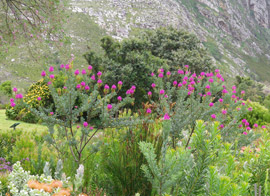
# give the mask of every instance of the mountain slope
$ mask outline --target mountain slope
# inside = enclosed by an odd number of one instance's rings
[[[270,0],[165,0],[72,0],[70,6],[73,12],[80,12],[90,16],[102,28],[117,39],[125,38],[135,33],[140,29],[152,29],[161,26],[173,26],[177,28],[182,28],[195,33],[209,50],[215,59],[217,64],[230,76],[241,75],[248,75],[255,79],[263,81],[270,81],[269,75],[270,73],[270,55],[269,51],[270,45]]]

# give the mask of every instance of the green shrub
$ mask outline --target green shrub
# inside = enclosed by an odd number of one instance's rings
[[[140,35],[134,38],[125,39],[120,42],[116,41],[109,37],[105,37],[101,40],[103,49],[105,53],[103,56],[99,56],[91,51],[84,55],[88,63],[92,65],[95,69],[100,68],[108,71],[104,81],[110,85],[117,84],[118,80],[123,80],[123,88],[126,92],[132,85],[136,85],[135,100],[135,106],[140,107],[142,102],[147,102],[146,93],[149,89],[149,87],[153,81],[151,77],[148,77],[152,72],[157,71],[158,68],[163,67],[173,72],[183,65],[189,65],[192,72],[200,73],[202,71],[209,71],[213,66],[210,58],[206,50],[202,47],[200,42],[196,36],[184,31],[171,28],[166,29],[161,27],[160,29],[142,32]]]
[[[253,111],[247,111],[249,112],[242,117],[245,118],[246,118],[248,122],[249,122],[251,127],[255,126],[253,125],[255,124],[262,125],[260,126],[270,123],[270,111],[259,103],[257,102],[253,102],[249,101],[248,103],[247,101],[248,107]]]
[[[14,154],[12,152],[13,147],[14,147],[19,136],[22,135],[22,130],[18,129],[11,131],[1,131],[0,134],[0,157],[4,158],[11,162]]]
[[[146,164],[146,161],[141,152],[139,146],[139,142],[144,141],[150,142],[153,144],[155,152],[159,155],[161,150],[162,140],[158,133],[157,134],[159,126],[152,125],[145,123],[144,126],[139,126],[135,128],[129,128],[118,130],[114,130],[110,135],[110,131],[108,131],[108,134],[104,141],[104,145],[101,150],[102,157],[101,162],[102,172],[106,173],[106,180],[103,186],[106,190],[106,192],[112,195],[133,196],[138,192],[143,196],[151,195],[152,187],[151,185],[144,176],[143,171],[140,169],[143,164]]]
[[[12,97],[12,94],[11,81],[6,81],[2,83],[1,83],[0,87],[0,91],[1,91],[6,95],[10,97],[11,95]]]
[[[53,104],[53,100],[48,86],[41,78],[41,80],[35,83],[30,86],[25,97],[24,96],[24,101],[32,107],[37,109],[40,106],[50,106]],[[18,102],[16,106],[15,107],[7,106],[6,111],[6,115],[8,119],[14,120],[18,120],[30,123],[38,123],[40,119],[38,115],[36,115],[33,113],[28,109],[23,106],[21,102]],[[39,97],[41,97],[41,101],[36,100]]]

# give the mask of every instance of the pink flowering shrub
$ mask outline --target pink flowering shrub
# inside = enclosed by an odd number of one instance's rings
[[[235,93],[236,88],[229,89],[225,85],[224,80],[218,69],[213,73],[202,73],[198,75],[190,72],[188,66],[183,69],[180,69],[176,72],[172,72],[169,76],[161,73],[166,72],[162,69],[159,69],[158,73],[152,74],[155,82],[151,86],[152,90],[148,94],[152,109],[158,116],[164,116],[166,113],[166,120],[170,117],[172,125],[171,133],[173,146],[175,146],[178,140],[187,139],[185,146],[188,146],[190,139],[195,127],[196,120],[200,119],[206,121],[219,121],[221,132],[223,139],[230,140],[234,140],[238,137],[242,137],[245,130],[248,134],[250,130],[247,125],[241,126],[240,118],[247,112],[247,107],[243,102],[241,98],[236,96]],[[172,76],[173,80],[169,77]]]
[[[45,122],[49,129],[48,142],[53,145],[60,154],[60,155],[64,155],[67,148],[69,148],[71,154],[76,162],[80,163],[87,157],[83,157],[83,152],[97,132],[109,127],[121,126],[133,123],[128,119],[123,118],[119,119],[115,117],[119,110],[120,109],[127,104],[133,102],[130,94],[120,99],[118,96],[118,103],[111,103],[111,101],[121,89],[121,84],[112,88],[102,82],[102,74],[100,71],[95,77],[90,69],[82,71],[78,70],[73,70],[73,65],[72,62],[59,71],[65,76],[63,88],[54,88],[55,77],[51,76],[56,74],[53,68],[49,68],[49,74],[44,70],[41,75],[46,83],[48,84],[54,103],[54,107],[49,106],[45,107],[40,106],[38,110],[32,107],[21,99],[25,107],[40,117]],[[96,124],[91,123],[96,116],[98,116],[100,121]],[[19,98],[11,102],[16,104]],[[78,98],[80,101],[80,105],[77,104]],[[134,93],[136,87],[134,85],[133,91]],[[80,125],[76,127],[78,120]],[[39,101],[37,96],[36,101]]]

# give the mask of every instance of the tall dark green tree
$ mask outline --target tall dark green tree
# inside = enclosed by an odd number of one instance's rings
[[[84,55],[85,58],[89,64],[93,65],[95,74],[99,70],[107,70],[106,80],[105,82],[111,85],[117,83],[120,79],[124,82],[123,89],[128,90],[132,84],[136,86],[135,98],[136,98],[135,106],[139,106],[140,103],[144,102],[148,99],[144,96],[153,82],[150,76],[151,72],[155,71],[159,68],[163,68],[171,71],[180,69],[185,65],[189,65],[192,72],[198,73],[202,71],[209,71],[212,67],[212,63],[210,58],[206,49],[204,49],[197,37],[194,35],[184,31],[171,28],[162,28],[155,30],[149,30],[141,32],[138,36],[123,40],[119,42],[108,36],[104,37],[101,41],[101,45],[104,51],[104,55],[99,56],[92,51]]]

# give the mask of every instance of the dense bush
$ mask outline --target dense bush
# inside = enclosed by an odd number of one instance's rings
[[[31,85],[27,91],[26,95],[23,100],[33,108],[38,108],[39,106],[43,106],[47,107],[53,105],[53,100],[48,86],[44,81],[42,78],[41,80]],[[19,120],[30,123],[36,123],[38,122],[40,118],[27,109],[25,106],[23,106],[21,102],[18,102],[15,107],[7,106],[6,111],[6,115],[9,119],[14,120]],[[41,100],[40,102],[38,99],[39,97]]]
[[[88,63],[92,65],[96,68],[103,69],[108,71],[104,81],[111,85],[121,80],[124,82],[123,88],[126,92],[130,86],[134,85],[136,86],[135,99],[135,106],[141,106],[141,103],[146,101],[146,92],[148,91],[152,81],[151,77],[148,77],[152,71],[156,71],[160,67],[166,68],[170,71],[175,71],[184,65],[189,65],[192,73],[194,72],[199,73],[203,71],[210,71],[212,64],[207,52],[201,45],[196,36],[181,30],[177,30],[172,28],[166,29],[161,28],[161,29],[143,32],[138,36],[134,38],[126,39],[120,42],[116,41],[109,37],[104,37],[102,40],[102,47],[105,53],[104,56],[99,56],[92,52],[84,55]]]
[[[270,123],[270,111],[259,103],[257,102],[253,102],[249,101],[247,102],[249,109],[249,110],[247,114],[242,117],[248,120],[247,121],[250,123],[250,126],[256,128],[259,124],[261,126]],[[255,127],[254,126],[255,124]]]
[[[2,83],[1,83],[0,87],[0,91],[4,93],[4,94],[8,96],[12,96],[12,94],[11,81],[6,81]]]

